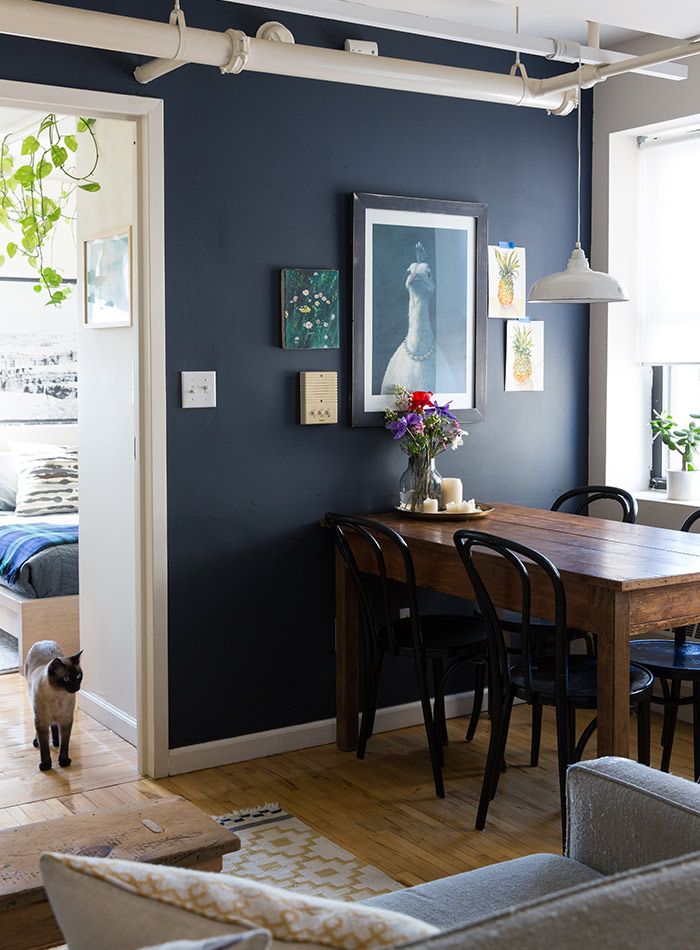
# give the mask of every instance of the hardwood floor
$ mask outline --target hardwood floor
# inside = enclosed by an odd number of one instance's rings
[[[37,752],[31,747],[32,723],[20,676],[0,676],[0,829],[72,813],[87,813],[168,794],[181,794],[211,815],[273,801],[366,862],[374,864],[401,883],[408,885],[537,851],[560,850],[555,739],[552,716],[545,712],[541,762],[537,769],[528,768],[530,711],[524,707],[515,708],[505,771],[484,832],[472,829],[488,739],[488,721],[481,723],[473,743],[463,742],[466,720],[450,720],[445,772],[446,800],[435,799],[424,732],[419,726],[372,737],[364,762],[329,745],[177,776],[156,782],[137,778],[134,749],[86,716],[79,715],[74,735],[72,767],[39,773]],[[690,726],[679,722],[672,766],[677,774],[692,776],[692,744]],[[660,718],[654,715],[653,762],[658,765]]]

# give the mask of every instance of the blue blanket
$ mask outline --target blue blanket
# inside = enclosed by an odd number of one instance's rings
[[[24,564],[33,556],[53,546],[78,542],[78,525],[68,525],[38,524],[34,523],[25,525],[15,524],[0,527],[0,577],[4,578],[11,584],[15,583]]]

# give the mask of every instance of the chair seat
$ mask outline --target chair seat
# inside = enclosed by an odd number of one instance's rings
[[[672,639],[631,640],[630,647],[630,654],[633,661],[642,664],[657,676],[692,680],[696,679],[700,680],[700,643],[689,641],[678,647]]]
[[[571,702],[579,708],[595,708],[597,703],[597,658],[585,656],[571,655],[569,659],[569,688],[568,695]],[[532,688],[538,699],[543,705],[553,705],[555,694],[555,659],[546,657],[532,669]],[[631,663],[629,682],[630,703],[636,703],[641,699],[645,691],[649,691],[653,683],[653,673],[641,666]],[[511,682],[517,694],[525,694],[525,680],[522,664],[517,664],[510,669]]]
[[[522,615],[515,611],[499,609],[498,613],[504,630],[511,633],[520,633],[522,628]],[[553,640],[555,633],[553,622],[530,616],[530,627],[543,636],[550,636]],[[578,629],[568,627],[567,632],[568,640],[574,640],[584,638],[588,636],[586,632]]]
[[[486,654],[487,646],[486,633],[481,621],[475,618],[461,615],[422,615],[421,620],[422,635],[427,657],[441,657],[456,655],[462,652]],[[399,653],[413,656],[413,644],[410,618],[403,618],[395,623],[394,627],[399,643]],[[388,650],[388,639],[387,630],[384,626],[379,632],[380,640]]]

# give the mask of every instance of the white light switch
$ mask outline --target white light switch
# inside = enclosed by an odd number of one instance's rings
[[[190,372],[182,371],[181,376],[182,398],[182,408],[212,408],[216,406],[216,375],[215,371],[197,372]]]

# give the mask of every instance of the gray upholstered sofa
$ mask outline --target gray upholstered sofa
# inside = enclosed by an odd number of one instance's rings
[[[542,854],[528,856],[371,899],[366,904],[402,912],[438,926],[443,933],[412,945],[432,950],[516,947],[520,950],[572,948],[587,950],[607,948],[674,948],[700,946],[700,785],[620,758],[608,757],[572,765],[567,776],[567,836],[565,856]]]
[[[43,855],[42,869],[50,902],[72,950],[134,950],[171,940],[190,939],[186,950],[222,950],[237,944],[239,950],[273,950],[281,947],[326,950],[331,946],[357,950],[370,947],[409,946],[429,950],[474,950],[516,947],[520,950],[591,950],[627,948],[685,948],[700,945],[700,786],[623,759],[604,758],[575,765],[567,773],[568,819],[566,855],[536,854],[384,895],[360,904],[342,904],[278,891],[265,895],[265,885],[220,875],[77,856]],[[265,927],[251,935],[250,927]]]

